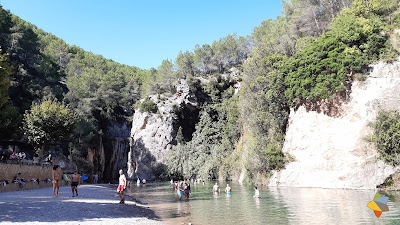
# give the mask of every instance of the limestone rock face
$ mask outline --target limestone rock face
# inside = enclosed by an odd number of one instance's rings
[[[270,180],[269,186],[315,187],[334,188],[373,189],[383,183],[388,176],[394,173],[396,168],[384,164],[378,157],[377,151],[374,146],[365,140],[366,136],[372,134],[372,130],[367,124],[375,119],[379,109],[389,110],[393,109],[400,110],[400,60],[393,63],[379,63],[373,66],[373,70],[365,81],[354,81],[349,101],[342,105],[340,115],[336,117],[332,117],[313,111],[307,111],[303,105],[296,110],[291,110],[283,151],[294,157],[294,161],[287,164],[285,169],[275,172]]]
[[[130,145],[130,150],[128,154],[128,178],[155,179],[154,171],[160,163],[162,163],[167,152],[171,150],[176,133],[175,129],[176,121],[174,110],[175,107],[185,107],[191,110],[196,109],[198,103],[194,94],[190,92],[189,87],[185,80],[180,80],[176,86],[177,88],[177,93],[171,96],[159,95],[153,95],[148,97],[157,105],[158,109],[157,113],[142,112],[137,109],[133,117]]]

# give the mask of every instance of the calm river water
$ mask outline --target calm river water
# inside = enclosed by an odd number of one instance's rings
[[[232,186],[232,195],[226,195],[223,190],[227,187],[225,182],[218,182],[222,192],[217,196],[212,194],[212,187],[214,183],[206,182],[205,187],[201,184],[196,186],[191,184],[192,194],[189,200],[179,201],[176,193],[171,187],[169,182],[163,183],[149,183],[145,185],[131,187],[127,193],[140,202],[148,206],[167,224],[186,224],[190,223],[194,225],[201,224],[207,225],[212,224],[227,225],[233,224],[237,225],[242,224],[344,224],[348,225],[357,224],[400,224],[400,193],[394,192],[379,192],[389,198],[389,212],[384,212],[379,219],[367,206],[377,192],[373,190],[354,190],[307,188],[277,188],[259,187],[261,199],[253,199],[254,191],[253,186],[241,185],[233,182],[228,183]]]

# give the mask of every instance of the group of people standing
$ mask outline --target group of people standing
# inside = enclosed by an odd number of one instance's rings
[[[189,198],[191,194],[190,182],[188,181],[183,180],[183,181],[180,180],[175,182],[172,180],[171,179],[171,184],[176,192],[180,201],[184,195],[186,199],[190,199]],[[220,192],[220,188],[216,182],[213,186],[212,191],[214,195],[218,195]],[[232,191],[232,187],[228,184],[227,184],[225,189],[225,193],[228,195],[231,195]],[[254,186],[255,193],[253,197],[256,198],[260,198],[260,193],[257,187],[258,186]],[[197,181],[196,180],[194,184],[196,184]],[[204,185],[204,180],[203,182],[203,187]]]
[[[70,179],[68,178],[64,175],[63,174],[59,165],[54,165],[56,166],[53,166],[52,176],[53,190],[53,197],[58,197],[59,190],[60,186],[60,182],[63,178],[66,180]],[[71,180],[71,185],[72,197],[78,196],[78,186],[80,185],[81,177],[77,170],[74,170],[74,172],[71,176],[70,182]]]
[[[189,199],[191,192],[190,182],[188,181],[182,181],[180,180],[176,182],[171,181],[171,186],[172,184],[174,188],[177,192],[179,199],[180,200],[181,200],[183,195],[185,196],[185,199]]]
[[[213,186],[213,194],[218,194],[220,193],[220,189],[217,182]],[[228,195],[231,195],[232,189],[230,185],[228,183],[225,189],[225,193]],[[257,187],[258,186],[254,186],[255,193],[253,197],[254,198],[260,198],[260,193]]]

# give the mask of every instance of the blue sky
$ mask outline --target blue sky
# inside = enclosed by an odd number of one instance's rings
[[[163,59],[169,59],[174,60],[179,51],[193,50],[195,45],[209,43],[234,32],[242,36],[250,35],[255,27],[260,25],[263,20],[276,17],[281,14],[281,0],[266,1],[258,0],[240,1],[236,0],[224,1],[211,0],[195,1],[186,0],[174,1],[152,1],[118,0],[111,1],[100,0],[0,0],[1,5],[23,19],[34,24],[40,28],[61,38],[69,44],[74,44],[86,50],[124,64],[136,66],[146,70],[152,67],[158,67]]]

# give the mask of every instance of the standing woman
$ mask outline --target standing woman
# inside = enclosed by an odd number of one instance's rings
[[[189,181],[186,183],[185,190],[185,198],[188,199],[189,199],[191,190],[190,186],[190,182]]]
[[[56,164],[53,168],[52,176],[53,190],[53,197],[58,197],[58,194],[60,186],[59,183],[62,177],[62,175],[61,168],[57,165]],[[57,187],[57,192],[55,192],[55,191]]]

